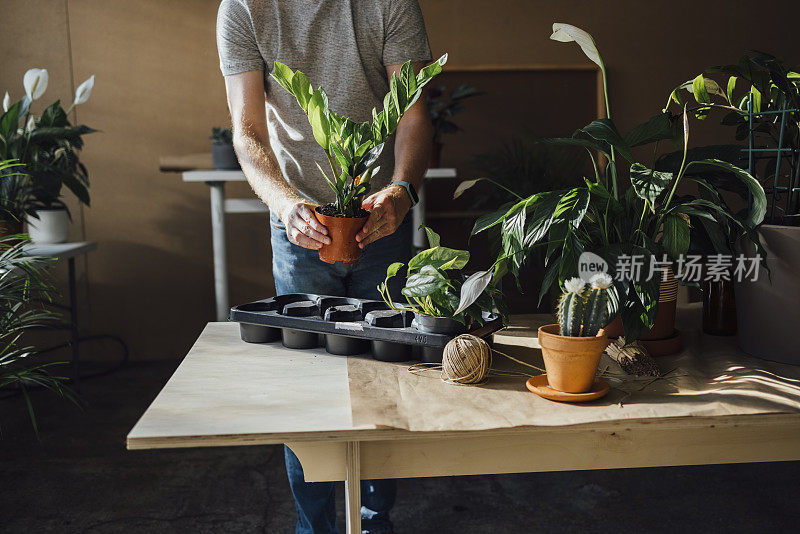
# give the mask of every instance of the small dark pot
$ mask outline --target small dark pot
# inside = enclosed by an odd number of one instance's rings
[[[705,282],[703,288],[703,332],[710,335],[729,336],[735,335],[737,331],[737,322],[736,307],[733,281],[720,280]]]
[[[242,340],[249,343],[268,343],[277,341],[281,339],[281,333],[280,329],[259,325],[243,323],[240,323],[240,335]]]
[[[442,317],[434,317],[415,314],[414,324],[420,332],[442,334],[446,334],[457,335],[465,333],[468,331],[467,327],[463,324],[450,318]]]
[[[450,318],[423,316],[415,313],[414,325],[420,332],[427,333],[443,334],[455,336],[466,333],[469,329],[464,325]],[[423,346],[421,353],[421,361],[428,363],[441,363],[443,355],[443,347],[435,347]]]
[[[212,157],[214,168],[220,170],[237,170],[241,168],[234,150],[233,145],[227,144],[220,144],[212,143]]]

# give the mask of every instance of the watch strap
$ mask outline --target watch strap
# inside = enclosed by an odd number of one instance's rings
[[[397,185],[404,188],[408,194],[410,199],[412,203],[412,207],[416,206],[419,202],[419,198],[417,193],[414,187],[410,182],[403,180],[393,180],[390,185]]]

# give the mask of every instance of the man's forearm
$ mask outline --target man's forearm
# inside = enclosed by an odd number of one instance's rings
[[[260,139],[252,132],[244,128],[234,130],[234,147],[244,173],[249,183],[256,194],[274,213],[284,220],[286,210],[291,206],[304,200],[286,181],[273,151],[266,141]]]
[[[406,114],[397,126],[395,146],[395,163],[393,179],[405,180],[413,184],[416,189],[420,189],[424,175],[428,165],[433,136],[433,129],[426,108],[423,113]],[[425,103],[418,102],[415,107]]]

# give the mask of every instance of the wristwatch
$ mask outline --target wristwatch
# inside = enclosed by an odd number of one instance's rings
[[[419,201],[418,195],[414,187],[410,182],[402,180],[393,180],[390,185],[396,185],[404,188],[407,192],[412,202],[411,206],[413,207],[417,205]]]

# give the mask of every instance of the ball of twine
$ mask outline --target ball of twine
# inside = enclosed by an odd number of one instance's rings
[[[475,384],[483,382],[487,378],[491,365],[491,349],[485,340],[470,334],[462,334],[449,341],[444,348],[442,363],[442,379],[451,382],[461,384]]]

